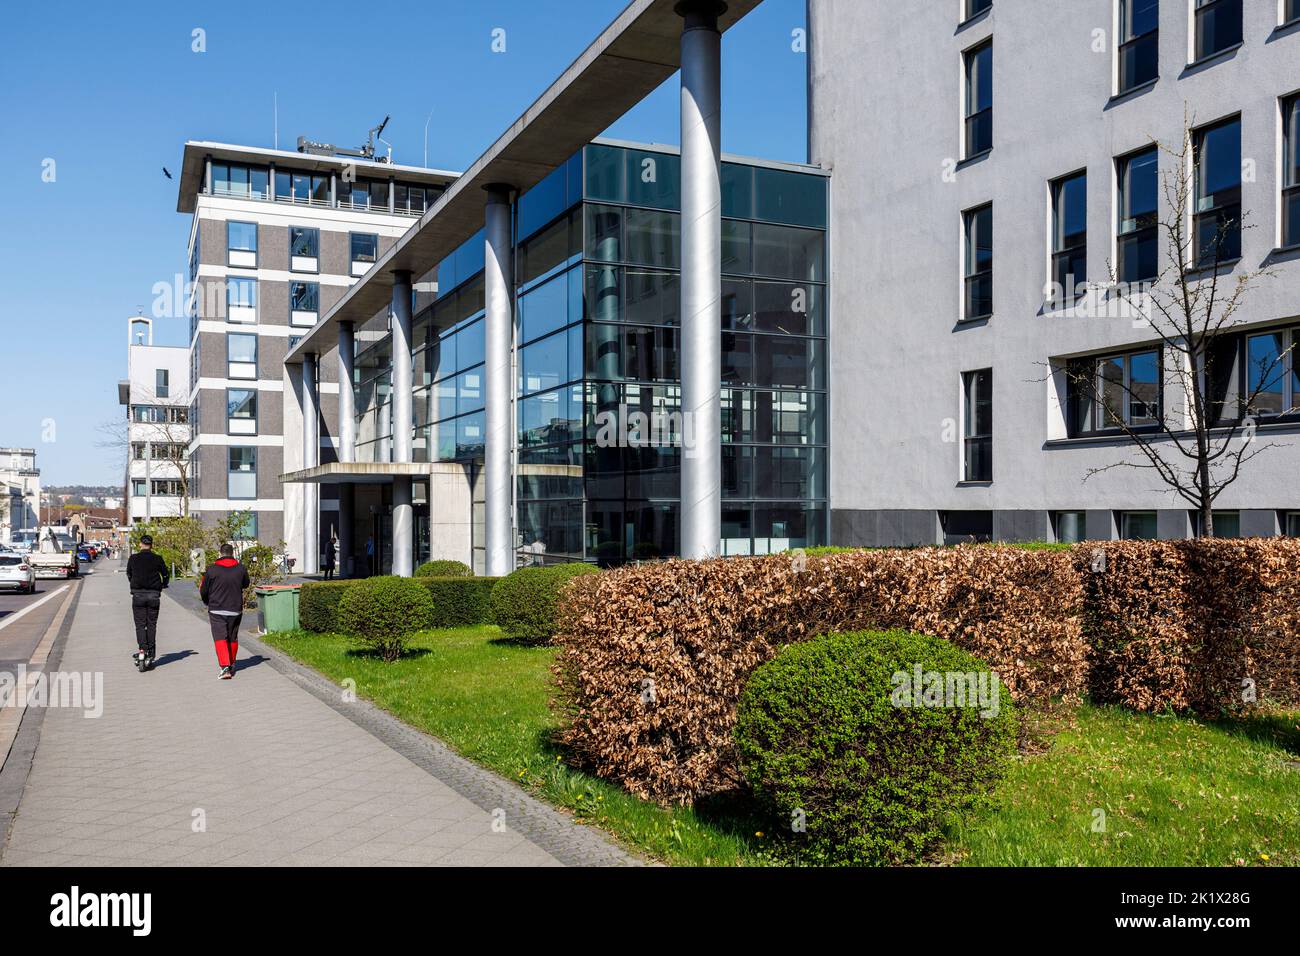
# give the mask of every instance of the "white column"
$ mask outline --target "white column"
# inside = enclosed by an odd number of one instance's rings
[[[356,458],[356,434],[354,380],[355,337],[354,324],[349,321],[340,321],[338,327],[338,346],[339,414],[338,433],[339,437],[338,458],[339,462],[354,462]]]
[[[393,417],[392,462],[408,463],[412,461],[412,368],[411,347],[412,325],[412,277],[410,271],[400,270],[395,272],[392,293],[392,413]],[[392,569],[394,575],[409,577],[413,574],[414,528],[411,480],[410,476],[395,476],[392,499],[393,556]]]
[[[681,42],[681,235],[682,409],[688,442],[681,455],[681,548],[683,557],[700,558],[716,555],[720,549],[721,469],[721,333],[720,38],[716,18],[726,5],[712,0],[684,0],[675,7],[684,20]]]
[[[485,329],[485,567],[488,576],[505,575],[514,570],[513,503],[511,464],[514,438],[511,419],[512,389],[511,359],[514,326],[513,309],[514,287],[510,192],[509,186],[489,185],[485,216],[485,302],[486,306]]]
[[[317,368],[317,356],[313,353],[306,353],[303,358],[302,372],[303,454],[303,469],[309,469],[319,466],[320,455],[319,406]],[[319,485],[313,482],[303,484],[303,551],[300,572],[304,574],[313,574],[319,571],[320,538],[319,533]]]

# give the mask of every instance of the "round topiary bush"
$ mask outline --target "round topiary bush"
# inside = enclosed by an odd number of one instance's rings
[[[380,576],[360,580],[348,586],[338,601],[336,617],[339,628],[345,633],[353,635],[364,645],[389,662],[399,659],[410,636],[431,626],[434,610],[433,598],[427,588],[412,579],[395,576]]]
[[[473,577],[473,571],[469,566],[462,562],[454,560],[439,559],[426,562],[418,567],[413,574],[417,577]]]
[[[557,599],[563,585],[575,576],[600,573],[598,568],[583,562],[556,565],[521,568],[502,578],[494,585],[491,595],[491,608],[492,620],[509,638],[541,643],[548,642],[555,632]]]
[[[792,836],[782,847],[807,863],[847,865],[890,864],[915,860],[934,844],[949,816],[979,803],[1004,772],[1016,748],[1016,727],[1009,694],[984,662],[939,638],[901,632],[835,634],[788,646],[752,674],[739,699],[734,739],[744,775]]]

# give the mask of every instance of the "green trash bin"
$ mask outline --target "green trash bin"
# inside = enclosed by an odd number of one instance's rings
[[[266,585],[255,588],[255,593],[258,600],[258,620],[260,633],[276,631],[297,630],[299,626],[299,595],[302,585]]]

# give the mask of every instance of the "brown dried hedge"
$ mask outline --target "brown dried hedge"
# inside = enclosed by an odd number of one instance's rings
[[[945,638],[991,664],[1018,704],[1042,709],[1055,700],[1077,701],[1086,683],[1086,650],[1080,627],[1082,593],[1071,552],[966,546],[695,562],[678,560],[622,568],[573,581],[567,590],[555,641],[561,648],[555,667],[563,725],[561,741],[599,775],[619,780],[630,792],[661,802],[685,802],[739,785],[732,738],[736,704],[749,674],[782,646],[831,631],[907,629]]]
[[[1084,627],[1090,648],[1089,695],[1095,701],[1121,704],[1139,711],[1193,710],[1210,717],[1244,704],[1243,681],[1250,681],[1257,701],[1293,706],[1300,703],[1300,540],[1281,538],[1087,543],[1074,549],[1075,563],[1084,591]]]

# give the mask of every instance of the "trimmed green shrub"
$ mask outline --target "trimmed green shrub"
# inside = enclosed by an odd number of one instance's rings
[[[491,623],[491,609],[490,600],[493,587],[499,579],[494,577],[439,576],[435,577],[418,577],[414,579],[427,589],[432,597],[434,606],[432,621],[432,626],[438,628],[466,627]]]
[[[330,633],[338,631],[337,609],[339,602],[346,590],[358,582],[350,580],[345,581],[307,582],[302,585],[299,597],[299,616],[300,626],[306,630],[321,633]]]
[[[340,630],[355,637],[365,646],[388,662],[399,660],[409,636],[431,627],[435,604],[429,590],[414,579],[395,576],[381,576],[358,580],[345,589],[337,608],[337,621]]]
[[[894,864],[915,861],[933,845],[949,817],[981,802],[1003,773],[1016,749],[1016,724],[1010,697],[985,662],[939,638],[896,631],[834,634],[788,646],[754,672],[740,697],[735,728],[736,749],[746,778],[779,819],[781,831],[793,831],[783,847],[806,863],[844,865]]]
[[[452,560],[432,560],[421,565],[414,571],[414,576],[418,578],[431,577],[471,577],[473,573],[472,569],[463,562]]]
[[[557,599],[563,585],[575,576],[600,573],[598,568],[583,562],[522,568],[498,580],[491,592],[492,621],[508,636],[515,639],[543,643],[550,640],[555,631]]]

